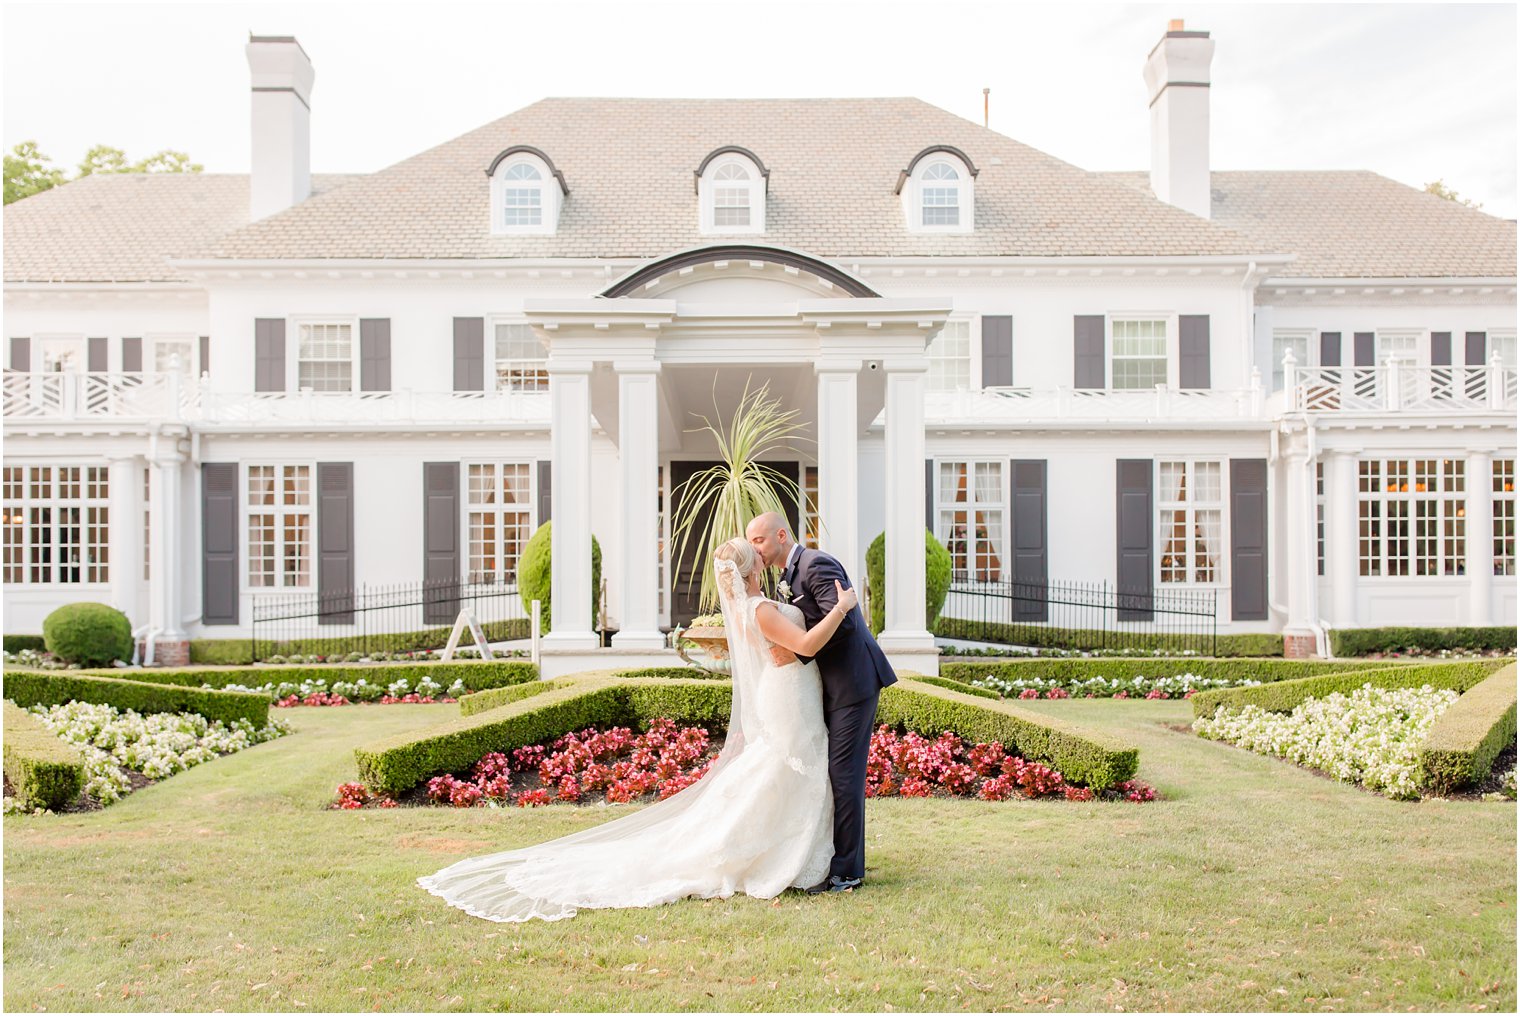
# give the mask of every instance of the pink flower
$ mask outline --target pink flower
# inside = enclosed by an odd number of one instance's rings
[[[903,781],[899,791],[901,797],[919,797],[926,798],[932,796],[932,789],[929,783],[923,779],[911,778]]]
[[[525,792],[518,797],[517,801],[518,807],[534,807],[545,806],[551,803],[548,790],[540,788],[535,790]]]
[[[1038,690],[1033,688],[1026,688],[1021,691],[1018,696],[1019,699],[1036,699],[1040,697],[1040,694]]]
[[[1060,687],[1053,687],[1046,692],[1046,699],[1067,699],[1071,697],[1069,692],[1065,689]]]

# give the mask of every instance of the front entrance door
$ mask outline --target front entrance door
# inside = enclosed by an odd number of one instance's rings
[[[681,560],[672,560],[673,590],[671,620],[673,624],[684,626],[700,614],[699,603],[703,570],[708,562],[698,561],[699,553],[694,545],[698,536],[693,536]],[[672,519],[679,508],[679,488],[693,475],[713,466],[717,462],[689,461],[675,461],[671,463]],[[799,465],[796,461],[772,461],[763,463],[795,482],[800,478]],[[799,519],[798,506],[789,503],[787,514],[793,536],[797,533]],[[698,535],[707,521],[706,516],[694,526]],[[676,551],[672,543],[672,555]]]

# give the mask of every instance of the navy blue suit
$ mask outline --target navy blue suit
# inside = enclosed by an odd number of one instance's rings
[[[847,878],[862,878],[865,870],[864,794],[870,741],[881,688],[896,683],[897,677],[871,633],[858,606],[852,608],[816,658],[822,680],[824,717],[829,736],[829,773],[834,799],[834,853],[829,874]],[[846,589],[852,587],[840,562],[824,552],[803,548],[784,571],[781,579],[790,589],[790,602],[802,611],[808,628],[814,628],[838,602],[835,580]]]

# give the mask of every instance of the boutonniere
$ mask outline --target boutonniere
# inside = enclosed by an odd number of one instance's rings
[[[782,580],[777,585],[776,590],[778,598],[789,603],[793,597],[790,586],[786,581]]]

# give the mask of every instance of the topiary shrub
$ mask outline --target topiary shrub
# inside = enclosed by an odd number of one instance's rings
[[[531,622],[531,604],[534,599],[542,601],[541,634],[551,630],[551,582],[552,520],[540,526],[525,546],[518,565],[517,577],[522,602]],[[601,580],[601,549],[593,534],[592,539],[592,615],[594,626]]]
[[[925,627],[931,631],[934,627],[946,600],[951,581],[952,563],[948,550],[926,528],[926,571],[925,584],[926,610]],[[870,626],[873,633],[879,634],[885,626],[885,534],[881,533],[870,545],[867,555],[867,583],[870,605]]]
[[[67,662],[90,666],[108,665],[117,659],[130,660],[133,644],[130,620],[122,612],[102,603],[85,602],[65,605],[54,610],[43,622],[43,635],[47,651]]]

